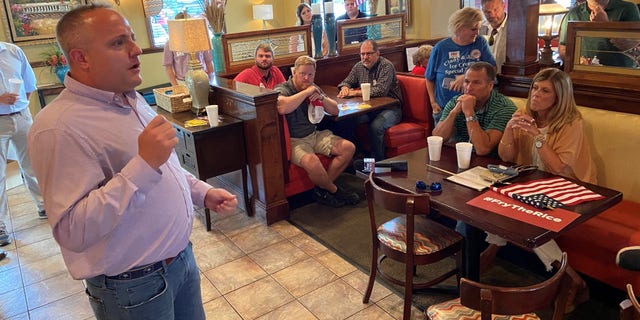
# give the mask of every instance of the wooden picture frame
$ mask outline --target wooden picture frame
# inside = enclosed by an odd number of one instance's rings
[[[67,12],[77,5],[85,4],[84,0],[76,0],[70,1],[66,0],[47,2],[35,0],[2,0],[1,12],[7,40],[16,44],[28,44],[51,43],[55,38],[55,28],[59,19]]]
[[[405,26],[409,26],[410,22],[410,0],[387,0],[385,4],[386,8],[386,15],[397,14],[405,14]]]
[[[566,52],[564,64],[564,71],[570,75],[574,88],[574,93],[579,104],[612,111],[640,114],[640,54],[640,22],[582,22],[572,21],[567,24],[567,35]],[[588,47],[583,47],[581,43],[593,39],[621,40],[625,43],[634,43],[636,47],[631,47],[627,50],[610,50],[601,52],[625,57],[637,62],[632,66],[619,66],[609,65],[601,55],[597,65],[587,58],[587,53],[600,54],[595,52]],[[614,61],[622,61],[620,58]]]

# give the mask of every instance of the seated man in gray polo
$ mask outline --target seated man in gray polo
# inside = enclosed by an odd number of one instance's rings
[[[280,93],[277,102],[278,114],[285,115],[289,128],[291,139],[291,162],[303,168],[307,173],[310,179],[316,186],[313,195],[314,199],[322,204],[334,207],[340,207],[346,204],[357,204],[360,199],[356,192],[347,192],[336,185],[334,181],[350,163],[356,148],[353,143],[337,136],[328,130],[316,131],[316,124],[322,119],[322,115],[325,111],[332,115],[337,115],[339,111],[336,101],[326,96],[314,83],[316,68],[316,62],[312,57],[302,56],[295,59],[293,75],[288,81],[278,85],[273,89]],[[333,157],[332,162],[326,171],[316,153]],[[316,108],[321,110],[316,113]]]

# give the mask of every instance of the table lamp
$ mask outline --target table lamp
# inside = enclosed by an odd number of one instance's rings
[[[168,20],[169,38],[169,45],[171,50],[190,54],[188,70],[185,76],[185,84],[188,89],[192,99],[192,105],[191,109],[194,114],[198,115],[203,114],[208,103],[209,87],[209,77],[203,69],[201,64],[197,57],[198,52],[207,50],[211,50],[211,46],[205,19],[199,18],[191,18],[187,19]]]
[[[263,24],[263,30],[266,30],[266,20],[272,20],[273,18],[273,6],[271,5],[253,5],[253,19],[258,20],[262,20]]]
[[[553,66],[555,63],[552,56],[553,52],[551,48],[551,43],[554,38],[558,37],[560,24],[564,15],[568,10],[563,5],[555,3],[550,4],[540,4],[539,11],[539,15],[538,36],[544,43],[544,45],[540,52],[540,64],[546,66]]]

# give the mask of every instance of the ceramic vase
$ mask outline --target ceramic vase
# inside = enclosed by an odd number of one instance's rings
[[[222,43],[222,37],[223,33],[214,33],[212,39],[211,39],[214,70],[217,74],[225,72],[224,55]]]
[[[332,40],[337,38],[336,21],[335,16],[333,12],[333,2],[325,2],[325,30],[327,37],[327,39],[331,39],[328,44],[328,56],[337,56],[337,42]]]
[[[69,67],[65,65],[66,66],[57,66],[54,71],[56,75],[60,82],[64,84],[64,81],[66,73],[69,71]]]

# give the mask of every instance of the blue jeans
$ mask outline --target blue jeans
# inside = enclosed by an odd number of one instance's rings
[[[399,106],[397,107],[383,110],[376,114],[376,112],[370,116],[376,116],[371,122],[369,128],[369,137],[371,145],[371,152],[376,161],[380,161],[386,159],[386,148],[384,142],[384,136],[387,129],[399,123],[402,118],[402,111]]]
[[[169,265],[163,264],[163,268],[142,277],[130,280],[117,280],[106,278],[103,274],[86,280],[86,292],[95,315],[98,320],[132,319],[152,319],[171,320],[175,319],[194,320],[205,319],[200,288],[200,277],[193,253],[191,242],[187,247],[174,258]]]
[[[43,198],[41,194],[27,154],[27,135],[32,123],[32,118],[29,110],[27,107],[18,114],[7,116],[0,116],[0,213],[0,224],[5,223],[8,213],[8,205],[6,187],[6,168],[9,145],[13,145],[15,151],[22,176],[29,192],[37,206],[38,211],[44,210]]]

